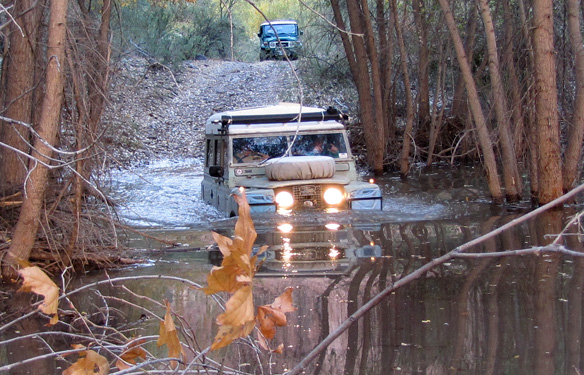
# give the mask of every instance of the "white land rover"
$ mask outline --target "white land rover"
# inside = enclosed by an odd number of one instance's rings
[[[382,194],[376,183],[359,181],[343,121],[348,120],[346,115],[333,108],[326,109],[306,107],[291,103],[284,103],[277,105],[229,111],[214,114],[206,122],[206,151],[204,175],[201,192],[204,201],[231,216],[237,215],[238,207],[232,195],[240,193],[240,189],[244,188],[252,212],[284,212],[314,209],[333,211],[346,209],[377,210],[382,209]]]

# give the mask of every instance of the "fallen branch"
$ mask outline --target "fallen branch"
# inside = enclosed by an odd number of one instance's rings
[[[5,207],[21,205],[22,203],[22,194],[23,193],[19,192],[9,196],[3,197],[0,198],[0,207]]]
[[[527,249],[511,250],[498,252],[478,253],[458,253],[454,254],[453,258],[468,258],[472,259],[487,258],[493,258],[514,256],[533,255],[540,255],[544,253],[555,253],[578,257],[584,257],[584,253],[566,249],[564,246],[556,244],[552,244],[545,246],[539,246]]]

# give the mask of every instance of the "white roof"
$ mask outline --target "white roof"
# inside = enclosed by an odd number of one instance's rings
[[[261,26],[272,24],[297,24],[297,21],[293,20],[272,20],[274,21],[266,22],[262,23]]]
[[[214,117],[220,118],[224,115],[236,116],[239,115],[278,115],[302,113],[321,113],[325,110],[323,108],[302,106],[298,103],[293,103],[283,102],[275,105],[254,107],[252,107],[239,109],[226,111],[217,113],[211,116],[210,120]]]
[[[316,107],[301,106],[297,103],[282,103],[275,105],[248,108],[226,111],[213,114],[207,121],[206,126],[206,134],[219,134],[222,127],[221,122],[223,116],[248,116],[295,115],[301,112],[302,114],[316,113],[320,114],[325,112],[325,109]],[[276,121],[270,122],[268,118],[266,122],[247,124],[238,123],[229,125],[229,134],[236,134],[262,133],[283,132],[292,132],[301,129],[310,131],[327,130],[340,130],[344,129],[344,125],[334,120],[320,121],[302,121],[300,124],[298,121],[280,122]]]

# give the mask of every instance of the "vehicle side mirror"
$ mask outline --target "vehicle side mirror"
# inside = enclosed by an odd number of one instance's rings
[[[302,35],[303,35],[303,31],[301,30],[299,34]]]
[[[259,38],[260,36],[260,39],[262,34],[260,33],[256,34],[258,35]]]
[[[224,171],[223,167],[219,166],[210,166],[209,169],[209,175],[213,177],[223,177]]]

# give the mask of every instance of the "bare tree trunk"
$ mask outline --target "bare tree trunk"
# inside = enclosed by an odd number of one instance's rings
[[[410,167],[409,159],[410,147],[413,138],[412,134],[414,114],[410,79],[407,64],[407,54],[401,28],[397,15],[397,9],[396,0],[390,0],[392,17],[396,31],[398,44],[400,51],[400,56],[403,78],[404,76],[404,82],[406,106],[406,126],[404,132],[403,139],[402,152],[400,158],[400,174],[402,178],[406,178]]]
[[[392,80],[392,61],[394,54],[394,35],[391,31],[391,28],[388,21],[385,20],[384,0],[377,0],[377,12],[378,26],[380,35],[379,39],[380,47],[380,66],[382,81],[382,88],[383,96],[382,100],[383,106],[382,110],[385,123],[384,134],[385,138],[384,143],[386,149],[391,143],[395,141],[396,126],[395,125],[395,102],[394,88]]]
[[[349,36],[346,31],[348,30],[345,24],[344,20],[338,0],[330,0],[333,13],[335,21],[337,26],[340,30],[339,34],[345,51],[346,56],[349,66],[354,82],[357,82],[358,71],[356,59],[353,50]]]
[[[467,99],[464,95],[465,89],[465,84],[464,79],[461,75],[457,80],[453,97],[452,103],[451,116],[463,119],[467,115],[468,109]],[[477,19],[475,9],[475,7],[471,7],[471,10],[469,11],[464,45],[464,49],[468,59],[472,59],[473,51],[473,47],[475,39],[477,24]]]
[[[442,43],[441,43],[438,61],[438,69],[436,85],[434,97],[434,102],[432,107],[430,125],[428,155],[426,165],[429,166],[432,164],[435,146],[439,135],[443,117],[444,109],[445,106],[443,104],[439,110],[438,107],[438,98],[441,98],[442,102],[444,102],[444,83],[445,77],[444,77],[446,68],[445,65],[446,63],[443,54],[444,48]]]
[[[2,105],[0,112],[4,117],[30,124],[33,120],[33,106],[35,82],[35,56],[37,52],[40,21],[44,8],[43,3],[32,0],[15,1],[13,13],[15,20],[9,24],[7,44],[9,44],[8,53],[4,56],[2,71],[3,78]],[[14,124],[0,122],[0,142],[10,146],[13,150],[0,146],[0,194],[11,194],[21,189],[27,172],[26,167],[29,159],[15,151],[16,150],[28,155],[29,149],[30,133],[28,129]]]
[[[382,0],[376,0],[376,19],[378,31],[379,49],[379,57],[380,83],[383,96],[382,99],[382,110],[384,122],[383,126],[384,130],[384,149],[392,139],[391,135],[395,133],[395,129],[393,121],[391,121],[392,106],[389,104],[392,98],[391,93],[392,82],[391,79],[393,48],[392,40],[388,31],[389,28],[385,18],[385,2]]]
[[[382,96],[382,84],[379,61],[376,43],[375,44],[373,27],[369,15],[370,14],[367,0],[361,0],[361,12],[360,12],[362,23],[364,27],[364,34],[371,78],[371,83],[373,95],[373,121],[370,131],[374,133],[370,135],[373,141],[371,144],[372,149],[368,149],[368,157],[371,152],[370,161],[374,161],[371,164],[376,175],[381,175],[383,172],[383,159],[385,148],[384,123],[385,125]]]
[[[98,136],[98,131],[101,118],[106,105],[106,95],[109,83],[110,39],[111,0],[103,0],[100,23],[97,33],[93,32],[96,27],[96,20],[90,13],[82,0],[77,1],[83,15],[84,45],[88,49],[81,51],[82,47],[70,48],[67,56],[69,60],[74,59],[77,64],[69,63],[73,86],[73,92],[77,109],[76,132],[76,149],[79,153],[76,163],[76,174],[74,178],[74,197],[73,214],[75,221],[66,251],[68,258],[71,259],[78,240],[82,206],[87,190],[87,183],[90,179],[95,161],[87,157],[87,151],[81,152],[95,142]],[[91,73],[80,72],[76,64],[81,65]]]
[[[19,219],[15,228],[11,245],[9,249],[7,263],[3,270],[3,275],[11,275],[12,269],[18,262],[28,260],[35,241],[43,206],[49,168],[43,164],[50,164],[53,152],[50,146],[55,144],[57,137],[63,100],[63,78],[65,65],[65,49],[68,0],[52,0],[50,4],[50,13],[47,55],[46,90],[42,105],[40,121],[37,132],[40,137],[35,139],[32,155],[34,159],[30,163],[30,171],[27,177],[24,199]]]
[[[430,91],[429,78],[429,68],[430,58],[428,44],[428,24],[426,14],[427,10],[423,0],[413,0],[412,3],[415,21],[418,32],[419,43],[418,64],[417,107],[418,105],[418,132],[428,133],[430,120],[430,109],[429,96]]]
[[[381,174],[383,170],[384,139],[382,109],[380,86],[381,85],[378,67],[374,66],[379,62],[373,62],[376,58],[375,43],[371,43],[373,34],[369,21],[368,25],[362,15],[363,9],[357,0],[347,0],[347,9],[351,27],[351,44],[348,43],[349,39],[343,41],[349,64],[353,64],[350,59],[354,58],[355,64],[352,70],[359,97],[360,112],[366,145],[368,150],[367,159],[375,174]],[[331,0],[336,22],[340,27],[343,23],[339,3],[335,0]],[[370,68],[372,69],[372,77],[369,73]],[[368,48],[365,43],[369,43]]]
[[[441,6],[456,50],[458,62],[465,81],[466,88],[478,138],[481,147],[484,160],[484,165],[487,176],[489,188],[494,203],[499,204],[503,203],[503,197],[499,178],[496,165],[496,161],[486,122],[481,108],[477,90],[474,81],[468,60],[465,53],[463,44],[457,29],[454,18],[447,0],[438,0]]]
[[[568,14],[568,25],[569,29],[571,46],[575,59],[574,67],[575,71],[576,95],[574,103],[572,122],[569,133],[568,142],[564,157],[563,184],[563,191],[566,192],[572,189],[579,177],[580,164],[582,144],[584,136],[584,54],[583,39],[580,30],[580,9],[578,0],[567,0]]]
[[[488,49],[489,67],[495,111],[499,133],[499,143],[501,148],[502,160],[502,166],[506,198],[508,202],[516,202],[521,199],[522,191],[522,183],[519,171],[517,159],[514,147],[513,137],[510,127],[508,106],[500,72],[495,32],[490,10],[487,0],[478,0],[484,24]]]
[[[558,114],[556,79],[556,70],[553,27],[553,0],[533,0],[533,37],[536,96],[535,98],[536,122],[538,141],[537,145],[539,150],[538,161],[538,171],[539,189],[538,200],[539,204],[546,204],[562,195],[562,180],[560,138]]]
[[[512,114],[511,116],[514,127],[512,130],[516,156],[521,160],[523,154],[525,142],[525,125],[523,109],[523,103],[519,80],[517,74],[517,70],[515,66],[515,45],[513,41],[513,36],[515,32],[513,24],[512,12],[509,5],[509,0],[504,0],[503,5],[504,9],[503,13],[505,21],[505,45],[503,55],[504,62],[503,67],[507,74],[510,84],[511,108]]]
[[[535,121],[535,92],[533,78],[530,73],[527,78],[527,87],[526,100],[528,107],[526,110],[526,117],[527,129],[529,171],[531,196],[532,200],[536,200],[539,193],[538,164],[538,155],[537,132]],[[529,32],[530,26],[527,20],[527,12],[523,0],[518,0],[517,3],[519,7],[519,13],[521,29],[526,45],[528,65],[528,72],[535,72],[535,62],[533,56],[533,49]]]

